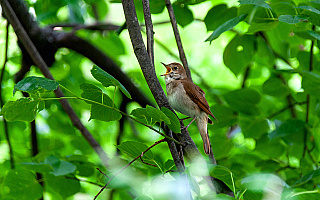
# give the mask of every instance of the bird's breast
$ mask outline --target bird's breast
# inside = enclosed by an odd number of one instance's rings
[[[187,94],[181,82],[176,83],[172,82],[166,84],[167,95],[170,106],[177,111],[183,114],[193,118],[199,115],[200,113],[200,109],[197,104],[192,101]]]

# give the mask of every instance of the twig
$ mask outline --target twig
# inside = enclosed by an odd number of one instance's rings
[[[276,116],[280,114],[288,109],[290,109],[290,108],[295,106],[298,105],[302,105],[308,103],[306,101],[302,102],[292,103],[292,104],[287,106],[280,110],[272,114],[267,117],[269,119],[271,119]]]
[[[53,80],[54,79],[48,68],[48,67],[28,35],[17,17],[8,1],[0,1],[1,3],[2,9],[6,16],[8,20],[14,29],[18,37],[24,46],[34,62],[39,68],[46,78]],[[67,100],[61,98],[60,102],[62,106],[66,112],[69,116],[74,126],[77,127],[88,142],[100,157],[101,160],[107,167],[109,158],[108,157],[100,145],[82,123],[74,111],[71,107]],[[64,95],[59,87],[55,92],[57,97],[63,97]]]
[[[156,142],[152,145],[149,147],[138,156],[131,161],[124,167],[117,172],[111,177],[110,178],[109,180],[102,188],[94,198],[94,200],[98,197],[101,193],[108,185],[113,179],[115,177],[127,168],[134,162],[138,159],[144,154],[152,148],[157,145],[161,143],[166,141],[167,140],[163,139],[161,140],[160,140]]]
[[[88,183],[96,186],[103,187],[103,184],[98,183],[91,181],[86,180],[77,178],[76,177],[64,176],[67,180],[68,179],[79,180],[77,181]]]
[[[98,168],[96,168],[99,172],[105,176],[105,177],[110,178],[110,177],[103,172]]]
[[[248,79],[250,72],[251,64],[249,64],[246,69],[244,74],[242,84],[242,88],[246,87],[245,86],[246,80]]]
[[[154,34],[153,27],[150,10],[149,0],[142,0],[144,15],[146,28],[147,40],[147,50],[152,64],[154,67],[154,41],[153,36]]]
[[[156,167],[158,166],[145,162],[142,158],[142,154],[140,157],[141,162],[145,164],[151,166]]]
[[[8,59],[8,52],[9,34],[9,23],[7,20],[6,29],[6,34],[5,39],[6,41],[5,46],[4,57],[4,61],[1,72],[0,77],[0,85],[2,85],[4,75],[6,66]],[[5,135],[8,145],[9,150],[10,162],[11,169],[14,169],[14,160],[12,147],[9,135],[9,132],[8,128],[7,121],[3,118],[4,129]],[[2,87],[0,87],[0,106],[1,108],[4,104],[4,102],[2,98]]]
[[[174,33],[174,34],[178,48],[179,52],[180,59],[186,71],[187,77],[191,80],[192,80],[191,73],[188,65],[187,60],[182,44],[178,28],[176,20],[171,2],[169,1],[171,0],[165,0],[165,2],[169,15],[172,26]]]

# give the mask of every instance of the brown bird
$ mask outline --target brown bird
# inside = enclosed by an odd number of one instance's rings
[[[207,116],[209,115],[216,119],[210,110],[210,108],[205,98],[205,92],[201,88],[194,84],[191,80],[187,78],[186,73],[184,68],[181,64],[177,63],[166,64],[162,63],[167,69],[166,73],[160,76],[165,76],[167,96],[170,106],[179,112],[192,118],[192,121],[184,128],[188,128],[193,121],[195,120],[201,136],[203,141],[204,150],[206,154],[210,154],[210,143],[207,131],[207,123],[213,123],[211,119]]]

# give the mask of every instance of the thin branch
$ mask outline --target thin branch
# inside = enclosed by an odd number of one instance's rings
[[[186,71],[187,77],[191,80],[192,80],[191,73],[188,65],[187,60],[182,44],[178,28],[176,20],[171,2],[169,1],[171,0],[165,0],[166,5],[169,15],[172,26],[174,33],[174,34],[178,48],[179,52],[180,59]]]
[[[46,78],[53,80],[55,80],[49,70],[47,65],[41,56],[23,27],[17,17],[8,1],[1,1],[1,5],[4,12],[8,20],[14,29],[18,37],[28,52],[34,62],[39,68]],[[77,127],[85,138],[100,157],[101,161],[107,166],[108,161],[109,159],[98,142],[94,138],[91,134],[81,122],[74,111],[71,107],[67,100],[61,98],[60,102],[62,106],[66,112],[69,116],[74,126]],[[63,97],[64,95],[59,87],[55,92],[57,97]]]
[[[94,182],[93,181],[89,181],[84,179],[75,178],[77,177],[63,176],[67,179],[78,180],[78,181],[91,184],[91,185],[100,186],[98,187],[103,187],[103,184]]]
[[[90,24],[90,25],[74,23],[64,23],[52,24],[47,27],[50,27],[51,29],[62,28],[72,28],[73,30],[73,31],[85,29],[88,30],[105,31],[115,31],[119,29],[120,27],[120,26],[107,23],[103,23],[97,22],[98,23]]]
[[[153,27],[150,10],[149,0],[142,0],[144,15],[146,28],[147,40],[147,50],[152,64],[154,67],[154,41],[153,36],[154,34]]]
[[[244,74],[242,84],[242,88],[246,87],[245,86],[246,81],[248,78],[250,73],[251,65],[252,64],[249,64],[246,69]]]
[[[288,109],[297,105],[302,105],[307,103],[307,101],[302,102],[292,103],[292,104],[287,106],[280,110],[272,114],[267,117],[269,119],[271,119],[280,114]]]
[[[138,156],[131,161],[124,167],[117,172],[111,177],[110,177],[109,181],[105,184],[95,197],[94,200],[98,197],[101,193],[109,184],[113,179],[115,177],[127,168],[134,162],[142,156],[148,151],[155,146],[161,143],[166,141],[167,140],[164,139],[160,140],[156,142],[152,145],[149,147]]]
[[[105,177],[110,178],[110,177],[103,172],[98,168],[96,168],[99,172],[105,176]]]
[[[9,23],[7,20],[6,29],[6,34],[5,39],[6,41],[5,46],[4,57],[4,61],[1,72],[0,77],[0,85],[2,85],[4,75],[6,66],[8,59],[8,53],[9,35]],[[6,120],[3,118],[4,129],[5,135],[8,145],[9,150],[10,162],[11,169],[14,169],[14,160],[12,147],[9,135],[8,125]],[[0,87],[0,106],[1,108],[4,104],[4,101],[2,97],[2,87]]]

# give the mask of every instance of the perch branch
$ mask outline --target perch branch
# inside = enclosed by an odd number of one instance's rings
[[[153,27],[150,10],[149,0],[142,0],[144,15],[145,23],[146,27],[147,43],[147,50],[152,64],[154,67],[154,42],[153,33],[154,35]]]

